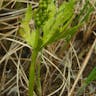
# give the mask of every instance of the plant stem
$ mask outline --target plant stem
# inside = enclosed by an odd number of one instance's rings
[[[38,52],[35,48],[32,54],[31,61],[32,59],[30,68],[29,72],[30,70],[29,77],[29,96],[33,96],[34,86],[35,74],[35,66],[36,60],[38,53]]]
[[[38,63],[37,68],[37,80],[36,78],[37,83],[36,81],[38,92],[39,96],[42,96],[41,87],[41,82],[40,78],[41,80],[40,75],[40,70],[41,68],[40,63]],[[41,59],[41,58],[40,57],[40,59]]]

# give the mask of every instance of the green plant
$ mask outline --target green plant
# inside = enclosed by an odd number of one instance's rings
[[[34,86],[34,85],[36,82],[34,81],[37,77],[38,79],[37,81],[39,85],[37,85],[38,89],[39,95],[41,95],[40,75],[40,64],[38,67],[39,70],[38,71],[39,74],[38,77],[35,76],[35,69],[36,59],[38,54],[42,49],[43,48],[49,44],[50,44],[56,41],[64,38],[68,44],[69,40],[70,41],[77,31],[77,30],[83,23],[86,19],[89,14],[92,10],[87,12],[84,16],[84,19],[79,22],[78,21],[75,25],[74,19],[79,20],[82,14],[80,14],[75,18],[74,10],[74,6],[76,2],[75,0],[71,0],[68,2],[63,2],[63,4],[58,8],[56,8],[56,5],[54,1],[50,0],[40,0],[39,3],[39,5],[37,9],[32,10],[31,5],[28,5],[27,12],[26,10],[25,18],[22,20],[20,30],[19,28],[19,32],[21,35],[32,48],[33,50],[31,60],[32,58],[31,66],[30,64],[29,81],[29,96],[33,96]],[[35,27],[31,29],[29,25],[29,24],[32,19],[34,23],[33,25]]]
[[[77,93],[78,96],[80,96],[85,88],[94,80],[96,80],[96,67],[94,68],[93,69],[86,79],[82,86],[80,87]]]

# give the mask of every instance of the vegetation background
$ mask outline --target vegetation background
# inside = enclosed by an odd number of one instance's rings
[[[32,93],[33,91],[34,96],[90,96],[96,96],[96,0],[52,0],[24,0],[0,0],[0,96],[33,96]],[[34,68],[32,72],[33,73],[29,72],[31,64],[35,65],[31,67]],[[34,49],[38,54],[34,60]],[[62,10],[60,9],[64,9],[64,13]],[[55,19],[57,21],[54,21],[54,17]],[[37,34],[39,31],[39,35]],[[33,64],[33,60],[35,63]],[[33,90],[31,93],[31,89]],[[38,52],[37,50],[38,47]]]

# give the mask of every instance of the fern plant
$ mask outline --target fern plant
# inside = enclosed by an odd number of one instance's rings
[[[74,6],[76,2],[76,0],[69,0],[69,2],[63,2],[63,4],[58,8],[57,8],[55,3],[54,0],[40,0],[39,3],[39,5],[37,9],[32,10],[32,6],[30,5],[28,5],[27,10],[25,16],[26,17],[22,20],[20,30],[19,28],[19,32],[21,35],[32,48],[33,50],[31,58],[32,59],[30,67],[29,78],[29,96],[33,96],[34,90],[34,84],[36,84],[35,78],[36,79],[35,73],[35,69],[36,59],[38,55],[38,54],[42,49],[43,48],[49,44],[53,43],[54,42],[63,38],[66,39],[67,43],[69,42],[76,32],[79,27],[83,24],[84,20],[86,20],[86,16],[89,16],[89,13],[91,13],[92,9],[87,15],[86,13],[84,17],[85,17],[82,22],[77,22],[79,23],[75,24],[74,19],[75,19]],[[38,67],[38,74],[39,72],[37,83],[38,81],[39,86],[36,87],[38,87],[38,91],[40,96],[42,95],[41,93],[40,76],[40,64]],[[31,29],[29,25],[29,24],[32,19],[34,22],[34,28]],[[81,17],[82,14],[79,14],[77,20]]]

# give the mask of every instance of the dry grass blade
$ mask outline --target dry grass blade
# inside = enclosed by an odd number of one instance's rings
[[[3,0],[0,0],[0,10],[2,8]]]

